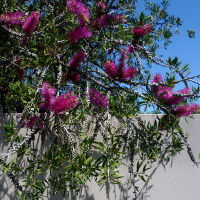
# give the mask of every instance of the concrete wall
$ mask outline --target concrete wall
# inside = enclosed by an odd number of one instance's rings
[[[159,165],[152,178],[147,185],[140,183],[142,190],[138,192],[136,199],[139,200],[200,200],[200,169],[198,168],[191,162],[186,150],[184,150],[178,155],[169,163],[165,166]],[[120,185],[113,185],[106,183],[103,187],[99,187],[94,181],[89,182],[83,187],[81,192],[77,199],[84,200],[134,200],[133,189],[129,189],[131,183],[128,183],[128,179],[129,175],[127,171],[127,167],[122,166],[120,170],[124,177]],[[194,119],[187,118],[187,123],[183,118],[180,123],[184,130],[188,133],[189,137],[188,141],[191,146],[194,153],[196,159],[198,160],[198,155],[200,152],[200,115],[194,115],[193,117]],[[15,187],[11,184],[10,180],[4,175],[0,174],[0,200],[16,200],[16,191]],[[1,133],[0,138],[0,147],[1,153],[7,151],[7,145],[4,141]],[[0,130],[2,130],[2,124],[6,121],[10,121],[10,115],[0,115]],[[55,199],[60,200],[65,199],[67,200],[71,198],[63,198],[59,195],[53,197],[51,193],[47,193],[48,197],[46,199],[54,200]],[[147,121],[151,121],[155,119],[156,115],[142,115],[141,118]]]

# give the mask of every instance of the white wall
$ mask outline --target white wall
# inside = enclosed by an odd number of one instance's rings
[[[160,165],[154,174],[152,179],[140,192],[138,196],[137,195],[137,200],[200,200],[200,169],[198,168],[191,162],[186,150],[185,150],[175,157],[172,162],[169,163],[165,166]],[[134,198],[133,189],[127,189],[131,185],[127,183],[129,175],[127,171],[127,167],[121,167],[120,171],[124,176],[124,178],[121,185],[113,185],[107,184],[103,187],[99,187],[94,181],[88,182],[77,199],[84,200],[133,200]],[[189,137],[188,141],[191,146],[194,153],[196,159],[198,160],[198,153],[200,153],[200,115],[193,115],[194,119],[187,119],[188,123],[187,124],[183,117],[181,121],[181,125],[186,132],[188,133]],[[0,200],[16,200],[16,191],[14,186],[12,186],[10,180],[4,175],[0,174]],[[7,151],[7,146],[3,139],[1,133],[0,138],[0,149],[1,153]],[[1,131],[3,122],[11,120],[9,119],[9,115],[2,115],[1,113],[0,118],[0,127]],[[54,197],[49,193],[47,199],[55,200],[68,199],[67,197],[63,198],[58,195]],[[155,115],[142,115],[141,117],[145,120],[151,120],[155,119]],[[145,184],[141,183],[141,187]]]

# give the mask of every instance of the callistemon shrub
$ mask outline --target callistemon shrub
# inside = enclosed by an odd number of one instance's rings
[[[189,66],[182,64],[180,60],[172,55],[160,57],[157,51],[168,46],[181,25],[181,19],[168,13],[166,1],[154,1],[142,6],[138,6],[137,1],[78,0],[34,1],[9,1],[1,0],[0,5],[0,104],[1,113],[18,113],[18,123],[11,119],[9,124],[5,122],[3,136],[9,147],[8,151],[0,154],[0,162],[3,171],[10,179],[19,193],[12,199],[26,199],[31,200],[42,199],[51,191],[65,195],[72,194],[77,195],[85,183],[93,178],[99,185],[120,183],[122,177],[119,171],[119,165],[126,166],[130,176],[128,181],[136,197],[132,196],[131,199],[136,198],[139,192],[139,183],[148,179],[155,163],[160,163],[164,160],[169,160],[187,146],[189,158],[193,163],[198,164],[187,141],[186,135],[179,124],[180,119],[198,113],[200,109],[198,102],[199,94],[199,76],[190,76]],[[161,113],[153,123],[144,122],[139,114],[148,112]],[[26,129],[26,135],[21,135],[21,128]],[[190,37],[195,33],[190,31]],[[123,159],[127,157],[127,164]]]

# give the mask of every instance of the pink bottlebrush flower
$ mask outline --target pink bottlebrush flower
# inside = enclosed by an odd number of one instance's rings
[[[154,83],[158,83],[163,82],[162,75],[160,74],[155,74],[153,77],[153,78],[151,82]]]
[[[24,119],[23,124],[22,122],[23,127],[29,128],[32,129],[37,125],[37,129],[42,129],[43,127],[43,122],[42,120],[38,120],[40,119],[36,116],[31,117],[29,116],[25,116]]]
[[[66,0],[66,3],[68,7],[71,11],[73,14],[77,14],[79,12],[77,11],[80,6],[80,3],[82,6],[82,3],[80,1],[76,0]]]
[[[151,24],[147,25],[145,25],[140,28],[134,29],[136,28],[131,29],[134,34],[138,37],[144,36],[145,35],[152,31],[153,27],[153,25]]]
[[[41,93],[44,98],[48,99],[52,98],[55,94],[55,88],[51,86],[48,82],[44,82],[41,90]]]
[[[124,64],[123,62],[122,66],[120,65],[117,67],[113,61],[107,61],[104,66],[105,66],[106,72],[112,79],[117,79],[115,78],[124,79],[133,78],[136,74],[137,71],[135,67],[133,67],[126,69]]]
[[[40,17],[40,13],[38,10],[37,12],[33,11],[26,19],[26,20],[23,26],[22,25],[22,29],[28,34],[31,35],[34,30],[36,27],[38,23]]]
[[[83,61],[86,56],[86,55],[83,51],[79,51],[69,62],[69,66],[72,68],[76,68],[79,67],[80,63]]]
[[[51,86],[48,82],[47,82],[43,83],[43,85],[41,91],[42,97],[41,101],[44,102],[40,104],[40,108],[44,110],[48,110],[50,109],[50,105],[53,100],[55,97],[54,98],[55,92],[55,88]]]
[[[185,88],[183,89],[178,91],[177,93],[186,94],[190,94],[191,92],[190,88]]]
[[[164,86],[158,85],[152,85],[152,87],[151,87],[153,92],[158,100],[160,100],[164,103],[167,104],[167,102],[169,102],[173,96],[173,92],[171,87]],[[152,79],[151,83],[155,83],[159,84],[159,83],[163,82],[163,80],[161,74],[155,74]]]
[[[116,79],[117,75],[118,75],[118,71],[117,67],[113,61],[111,60],[112,61],[107,61],[104,66],[105,66],[106,72],[112,79]]]
[[[174,94],[171,87],[169,87],[158,85],[152,85],[152,90],[156,96],[157,99],[162,101],[165,105],[170,106],[179,104],[185,100],[186,98],[187,97],[183,97],[174,95]],[[158,84],[163,82],[163,80],[161,74],[155,74],[151,82],[153,83],[157,83]],[[185,89],[180,90],[176,93],[185,94],[190,94],[190,90],[189,88],[185,88]]]
[[[82,26],[87,25],[89,22],[89,9],[87,7],[83,7],[80,13],[80,14],[77,15],[79,24]]]
[[[95,105],[99,107],[103,107],[105,109],[108,107],[109,99],[108,99],[103,95],[95,89],[90,89],[89,92],[89,94],[87,94],[91,102]]]
[[[190,108],[193,114],[199,110],[200,110],[200,106],[196,104],[192,104],[191,103]]]
[[[24,19],[23,18],[25,14],[26,13],[22,12],[18,11],[20,12],[13,12],[5,13],[0,15],[0,22],[2,22],[6,24],[6,25],[10,25],[17,26],[22,25],[24,23]]]
[[[84,9],[85,6],[84,6],[80,0],[66,0],[66,3],[68,7],[71,11],[73,14],[78,15],[79,15],[82,9]]]
[[[105,3],[103,2],[98,2],[97,4],[96,13],[100,14],[101,13],[105,11],[106,7]]]
[[[132,79],[136,74],[137,71],[135,67],[130,67],[132,68],[124,69],[122,71],[122,75],[123,79],[128,79],[128,78]]]
[[[173,95],[166,103],[166,105],[170,105],[168,106],[172,105],[176,105],[179,104],[185,100],[187,98],[185,97],[177,96]],[[186,88],[184,89],[180,90],[176,93],[185,94],[190,94],[190,88]]]
[[[78,101],[78,97],[76,95],[74,96],[73,97],[71,92],[68,93],[64,95],[61,95],[55,98],[54,99],[51,103],[50,110],[56,113],[57,114],[59,114],[77,106],[79,102]]]
[[[196,104],[193,104],[189,105],[185,105],[179,106],[173,109],[174,114],[179,117],[186,116],[193,114],[199,110],[200,108],[200,106]]]
[[[168,100],[172,98],[173,92],[171,88],[172,87],[162,86],[158,85],[160,86],[157,87],[156,96],[159,100],[169,101]]]
[[[79,22],[81,26],[82,26],[86,25],[89,21],[89,9],[85,6],[83,5],[81,1],[77,0],[67,0],[67,4],[69,8],[73,14],[77,15],[78,19]]]
[[[43,96],[41,99],[41,102],[44,102],[42,103],[40,103],[40,109],[45,110],[49,110],[50,106],[49,101],[48,103],[48,99],[47,101]]]
[[[79,41],[79,39],[86,38],[90,38],[92,36],[92,32],[89,31],[91,30],[87,27],[80,27],[76,28],[70,32],[69,31],[68,37],[71,42],[75,43]]]

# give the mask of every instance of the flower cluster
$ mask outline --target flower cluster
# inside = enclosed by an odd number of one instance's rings
[[[31,117],[29,116],[25,116],[23,122],[22,121],[22,126],[28,128],[33,129],[36,125],[37,127],[37,129],[42,129],[43,127],[43,121],[41,120],[36,116]]]
[[[77,100],[77,96],[73,96],[71,92],[71,90],[69,93],[62,95],[59,96],[55,98],[53,98],[51,103],[50,110],[56,112],[54,113],[59,114],[68,110],[71,108],[73,108],[78,105],[79,102]]]
[[[95,27],[98,27],[100,29],[113,23],[125,23],[126,21],[123,14],[108,14],[105,12],[106,8],[106,7],[105,3],[101,1],[97,3],[96,12],[97,16],[93,24],[91,24]]]
[[[190,88],[187,88],[180,90],[175,94],[172,89],[171,87],[165,86],[164,85],[162,77],[160,74],[155,74],[152,80],[153,85],[152,86],[152,90],[155,95],[157,99],[167,106],[171,106],[173,107],[172,110],[175,115],[180,117],[182,116],[186,116],[195,113],[198,109],[199,111],[200,107],[199,106],[195,104],[187,105],[178,105],[181,104],[185,99],[186,101],[186,97],[182,96],[181,95],[182,94],[190,94]],[[158,85],[159,83],[163,83],[163,85]],[[180,95],[179,97],[178,94],[180,94]],[[176,106],[177,105],[179,106]]]
[[[182,105],[177,107],[173,109],[174,114],[179,117],[186,116],[193,114],[199,110],[200,110],[200,106],[196,104],[192,104],[188,105]]]
[[[116,79],[118,74],[118,70],[116,65],[115,64],[111,59],[109,62],[108,60],[105,64],[105,68],[107,73],[112,79]]]
[[[82,61],[83,61],[86,56],[86,55],[83,51],[79,51],[69,62],[69,67],[74,68],[80,67],[79,66]]]
[[[104,12],[106,8],[106,6],[104,2],[99,2],[97,3],[96,12],[98,14],[100,14]]]
[[[57,114],[59,114],[68,110],[71,108],[73,108],[79,103],[78,100],[77,95],[73,96],[71,92],[67,93],[68,94],[61,95],[57,97],[54,97],[55,93],[55,88],[50,85],[46,82],[45,82],[42,87],[42,92],[41,90],[42,97],[41,101],[45,102],[40,104],[40,108],[43,110],[49,110],[54,112]]]
[[[95,105],[99,107],[103,107],[105,109],[108,107],[109,99],[108,99],[103,95],[95,89],[90,89],[88,94],[87,94],[91,102]]]
[[[129,52],[130,54],[130,49],[129,47],[124,49],[121,52],[120,51],[121,55],[119,59],[119,63],[118,67],[113,61],[107,61],[104,66],[105,66],[106,71],[109,76],[113,79],[131,79],[135,76],[137,71],[135,67],[131,67],[127,69],[126,66],[126,62],[128,54]]]
[[[139,28],[135,28],[131,29],[133,33],[134,33],[136,37],[141,37],[147,34],[152,31],[153,27],[153,25],[151,24],[147,25],[145,25]]]
[[[179,96],[174,95],[174,93],[171,87],[166,86],[162,85],[152,85],[152,89],[155,95],[158,100],[163,101],[161,102],[168,106],[175,105],[179,104],[185,100],[185,97]],[[160,74],[156,74],[152,80],[152,83],[158,83],[156,84],[163,83],[164,85],[162,77]],[[179,94],[190,94],[190,90],[189,88],[185,88],[185,89],[180,90],[176,93]]]
[[[13,12],[5,13],[0,15],[0,21],[7,25],[11,25],[16,26],[22,25],[24,23],[24,19],[23,18],[25,14],[25,13],[20,11],[18,12]]]
[[[122,78],[125,79],[131,79],[135,76],[137,71],[135,67],[131,67],[127,69],[123,69],[122,72]]]
[[[41,91],[42,97],[41,101],[45,103],[41,103],[40,106],[41,109],[46,110],[50,109],[52,101],[54,97],[55,93],[55,88],[48,84],[48,82],[45,82],[42,87]]]
[[[40,17],[40,13],[38,10],[37,12],[33,11],[28,17],[24,18],[25,14],[24,12],[19,11],[17,12],[13,12],[5,13],[0,15],[0,22],[2,22],[7,25],[11,25],[16,26],[23,25],[22,28],[22,30],[26,32],[30,36],[36,27],[38,23]],[[26,37],[25,39],[27,39]]]
[[[85,27],[78,27],[74,29],[68,33],[68,37],[71,42],[76,43],[81,39],[84,38],[90,38],[92,35],[92,33],[89,28],[84,26]]]
[[[78,27],[69,32],[68,37],[71,42],[75,43],[79,41],[80,39],[85,38],[89,38],[92,36],[92,32],[91,32],[89,27],[87,27],[87,26],[89,22],[89,9],[84,5],[83,5],[81,1],[77,0],[66,0],[66,4],[73,14],[77,16],[80,27]]]
[[[36,27],[38,23],[40,16],[40,12],[37,12],[33,11],[26,19],[26,20],[23,26],[22,25],[22,29],[28,34],[31,35],[34,30]]]
[[[87,25],[89,21],[89,9],[80,2],[82,1],[76,0],[67,0],[66,2],[68,6],[68,7],[71,11],[73,14],[77,15],[78,20],[80,25],[83,26]]]
[[[105,66],[106,72],[111,78],[115,80],[116,79],[127,79],[131,78],[130,79],[134,77],[135,76],[137,71],[135,67],[132,67],[127,69],[123,67],[124,68],[118,67],[117,67],[115,63],[111,60],[109,61],[107,61],[104,66]]]

